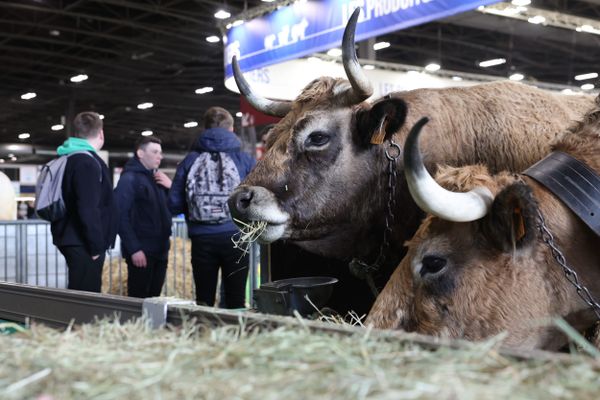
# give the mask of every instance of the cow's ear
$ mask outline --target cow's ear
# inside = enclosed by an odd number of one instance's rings
[[[405,102],[400,99],[384,98],[384,99],[372,105],[371,109],[362,110],[357,113],[356,121],[357,127],[356,133],[358,137],[359,142],[364,145],[370,144],[381,144],[399,130],[405,120],[407,112],[407,107]]]
[[[537,203],[532,195],[531,189],[526,184],[519,182],[512,184],[501,191],[495,198],[490,211],[486,217],[482,220],[482,230],[488,242],[501,251],[505,252],[509,252],[529,246],[534,242],[537,235],[537,229],[536,224],[538,209]]]

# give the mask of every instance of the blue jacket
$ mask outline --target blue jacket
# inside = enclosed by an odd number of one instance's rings
[[[127,162],[114,192],[119,210],[120,221],[119,226],[119,235],[121,239],[122,253],[126,258],[141,249],[148,254],[167,257],[169,246],[169,238],[171,234],[171,216],[167,203],[167,189],[155,182],[152,171],[145,168],[135,156]]]
[[[241,151],[241,143],[235,134],[228,130],[221,128],[212,128],[202,132],[195,143],[192,150],[181,162],[178,166],[176,172],[169,194],[169,208],[174,215],[181,214],[185,215],[188,227],[188,235],[191,237],[195,236],[208,235],[232,234],[238,231],[238,229],[232,220],[221,224],[205,224],[194,222],[188,220],[188,212],[186,196],[186,181],[189,170],[200,153],[205,152],[225,152],[229,154],[233,160],[240,174],[240,179],[244,179],[254,166],[255,160],[247,154]]]

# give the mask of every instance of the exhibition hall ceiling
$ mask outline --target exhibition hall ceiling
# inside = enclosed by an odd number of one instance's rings
[[[50,0],[2,0],[0,7],[0,144],[25,143],[37,146],[55,146],[65,138],[64,118],[83,110],[94,110],[104,115],[106,146],[109,150],[128,150],[143,131],[151,131],[162,139],[167,152],[184,152],[200,129],[184,124],[199,120],[204,110],[213,105],[220,105],[235,113],[239,110],[239,96],[225,89],[223,82],[223,44],[206,40],[210,37],[222,37],[214,13],[222,9],[234,16],[257,7],[274,7],[283,2],[178,0],[84,0],[72,1]],[[592,30],[588,32],[554,24],[532,23],[526,19],[510,18],[472,10],[446,19],[377,37],[375,42],[388,42],[389,46],[373,52],[377,61],[423,66],[433,62],[440,64],[443,69],[467,73],[487,74],[506,77],[519,72],[528,80],[572,85],[595,84],[597,79],[574,81],[576,75],[598,72],[600,61],[600,37]],[[528,7],[570,17],[600,22],[600,0],[577,1],[533,0]],[[507,62],[493,67],[482,68],[478,62],[503,57]],[[7,157],[0,149],[0,158]]]

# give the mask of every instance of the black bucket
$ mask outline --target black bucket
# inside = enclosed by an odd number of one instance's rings
[[[293,315],[294,309],[302,316],[310,315],[323,307],[329,299],[332,293],[334,284],[338,282],[337,278],[327,277],[300,277],[269,282],[262,284],[260,288],[254,291],[254,299],[256,303],[258,311],[265,313],[284,315]],[[310,303],[306,298],[310,299]]]

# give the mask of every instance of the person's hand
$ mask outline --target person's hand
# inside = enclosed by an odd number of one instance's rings
[[[93,255],[92,258],[93,261],[97,260],[100,256],[99,254],[97,255]]]
[[[147,266],[147,262],[146,257],[143,251],[141,249],[133,254],[132,254],[131,258],[134,265],[135,266],[139,268],[144,268]]]
[[[168,189],[170,189],[172,184],[172,180],[164,173],[160,171],[156,171],[154,174],[154,178],[157,184],[161,185]]]

